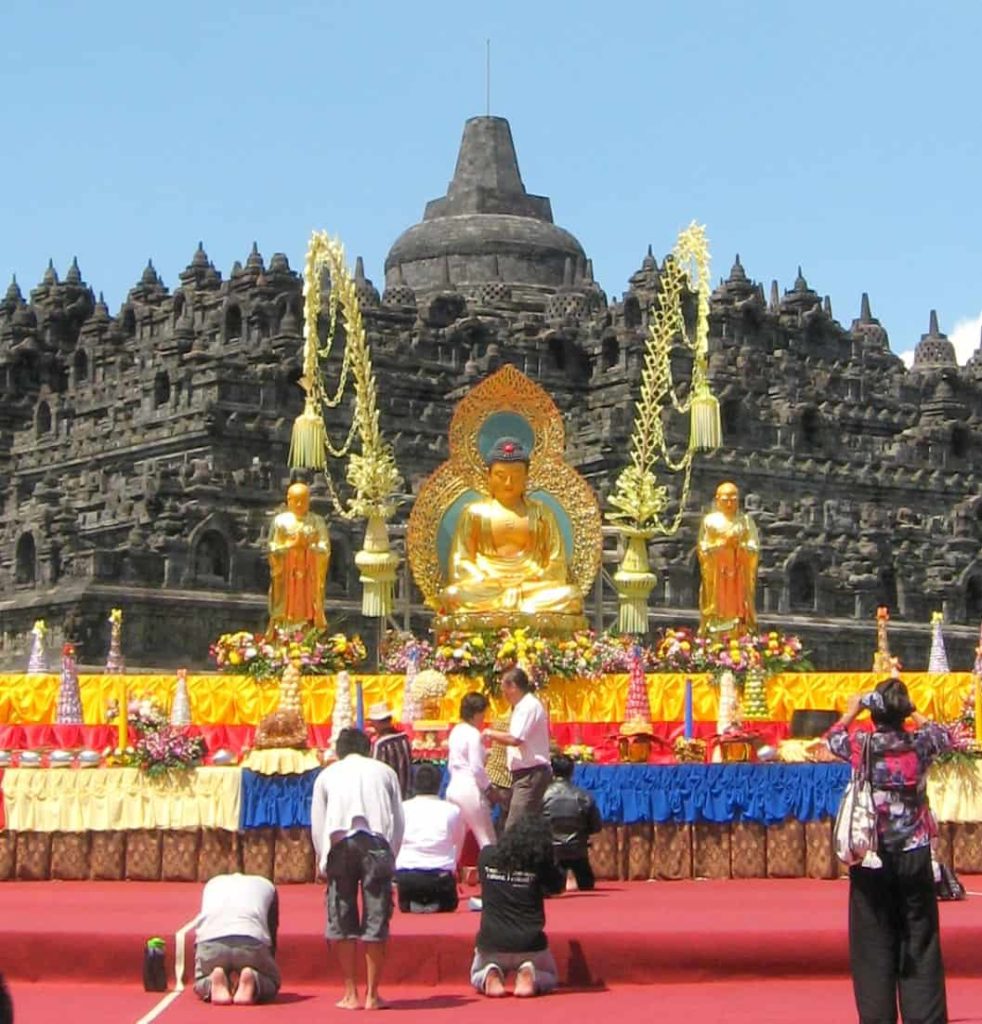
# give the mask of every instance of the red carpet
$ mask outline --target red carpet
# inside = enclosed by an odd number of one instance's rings
[[[481,998],[464,986],[433,988],[387,987],[386,996],[400,1024],[502,1024],[571,1024],[617,1018],[626,1022],[654,1020],[664,1024],[791,1024],[850,1024],[856,1020],[850,982],[845,978],[813,980],[777,979],[765,985],[752,981],[648,986],[619,986],[605,990],[563,990],[542,999],[523,1001],[510,998],[497,1002]],[[21,984],[12,986],[17,1024],[57,1024],[66,1018],[79,1024],[135,1024],[157,1000],[154,996],[118,985]],[[284,992],[282,1000],[273,1007],[219,1009],[201,1003],[187,990],[157,1018],[155,1024],[208,1024],[276,1019],[284,1024],[320,1024],[324,1021],[351,1021],[351,1014],[333,1007],[338,991],[319,986]],[[982,1024],[982,979],[949,979],[948,998],[951,1024]]]
[[[603,883],[595,893],[565,895],[548,903],[547,928],[564,980],[575,985],[676,983],[751,978],[846,976],[846,882],[795,879],[664,883]],[[168,970],[174,965],[173,934],[197,913],[201,886],[181,883],[4,883],[0,947],[0,967],[10,978],[26,980],[140,981],[143,941],[160,934],[168,940]],[[456,915],[395,915],[387,978],[394,985],[459,985],[465,983],[478,917],[461,906]],[[281,886],[280,959],[286,988],[335,983],[338,971],[323,939],[323,892],[320,886]],[[978,977],[978,949],[982,948],[982,897],[942,906],[943,942],[949,976]],[[968,889],[982,890],[982,878],[965,878]]]
[[[160,1000],[160,994],[144,992],[141,985],[79,984],[54,983],[50,984],[36,984],[14,981],[9,985],[14,1006],[15,1024],[61,1024],[68,1021],[84,1024],[97,1021],[103,1024],[133,1024],[150,1011]],[[170,1024],[171,1019],[166,1014],[158,1020],[163,1024]]]

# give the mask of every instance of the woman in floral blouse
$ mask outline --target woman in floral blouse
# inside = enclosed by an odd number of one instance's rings
[[[850,956],[855,996],[861,1024],[895,1024],[898,996],[902,1021],[920,1024],[945,1024],[947,1019],[945,986],[930,847],[935,826],[926,795],[926,771],[934,758],[952,746],[948,730],[918,714],[901,679],[886,679],[871,692],[851,697],[846,711],[826,736],[831,752],[856,767],[862,763],[869,744],[871,781],[877,817],[878,855],[850,868],[849,928]],[[851,736],[848,729],[865,708],[871,713],[873,732],[857,731]],[[915,729],[905,730],[906,719],[911,718]]]

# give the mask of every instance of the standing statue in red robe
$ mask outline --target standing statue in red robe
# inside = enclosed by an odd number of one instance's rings
[[[757,569],[759,557],[759,541],[756,527],[751,518],[739,510],[739,491],[735,483],[725,482],[718,486],[715,497],[715,508],[702,519],[697,544],[697,550],[701,574],[699,632],[703,635],[739,634],[755,632],[757,627],[755,606]]]
[[[287,509],[275,515],[269,536],[268,553],[270,569],[269,610],[269,630],[302,626],[325,629],[324,595],[331,550],[328,526],[323,518],[310,510],[310,491],[305,483],[293,483],[287,491]]]

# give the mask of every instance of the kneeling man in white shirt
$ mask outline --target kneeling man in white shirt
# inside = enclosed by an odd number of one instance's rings
[[[456,869],[465,833],[465,825],[459,809],[454,805],[440,798],[441,770],[434,765],[424,763],[417,766],[414,777],[414,797],[403,803],[405,826],[403,841],[397,857],[395,877],[400,910],[404,912],[426,913],[455,910],[458,904]]]

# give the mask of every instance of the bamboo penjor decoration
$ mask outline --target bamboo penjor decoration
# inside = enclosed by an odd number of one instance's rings
[[[698,450],[714,450],[722,443],[719,404],[708,382],[709,250],[704,228],[694,223],[681,232],[661,274],[659,298],[650,315],[639,397],[632,434],[629,465],[622,471],[607,502],[615,509],[605,516],[618,525],[626,541],[625,556],[613,579],[619,595],[619,627],[622,632],[641,633],[647,632],[647,601],[657,579],[648,562],[647,540],[657,535],[672,535],[679,529],[689,496],[693,457]],[[670,404],[677,414],[690,416],[689,438],[685,453],[676,461],[670,456],[664,430],[664,414]],[[678,346],[694,353],[688,396],[680,401],[671,369],[671,351]],[[655,468],[660,462],[670,474],[683,474],[677,510],[669,522],[662,518],[668,504],[668,489],[659,483]],[[689,337],[683,313],[684,291],[696,291],[697,309],[694,337]]]
[[[289,459],[291,466],[325,470],[328,458],[347,459],[346,478],[354,493],[346,502],[341,499],[329,474],[325,474],[336,513],[346,519],[366,518],[367,526],[363,549],[355,557],[363,585],[363,614],[380,618],[390,613],[398,557],[390,551],[387,524],[395,509],[400,478],[391,446],[383,439],[379,425],[376,382],[353,277],[346,266],[343,246],[324,232],[315,232],[309,241],[304,272],[304,335],[303,372],[299,382],[305,393],[304,411],[294,423]],[[343,443],[336,447],[328,434],[322,410],[337,408],[345,397],[350,377],[354,390],[354,408],[351,426]],[[339,309],[345,320],[345,340],[337,386],[329,393],[323,374],[334,347]],[[330,277],[328,333],[323,347],[318,342],[318,323],[322,308],[321,275],[326,269]]]

